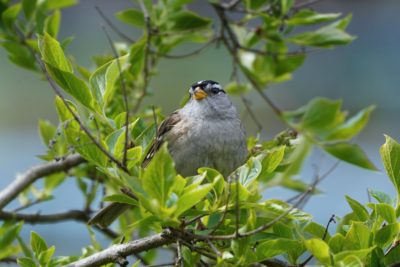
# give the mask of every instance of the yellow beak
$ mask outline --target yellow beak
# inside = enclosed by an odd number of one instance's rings
[[[207,97],[208,96],[206,92],[202,89],[199,87],[197,87],[194,91],[193,98],[197,100],[201,100]]]

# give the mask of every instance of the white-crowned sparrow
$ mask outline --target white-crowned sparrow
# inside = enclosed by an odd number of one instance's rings
[[[245,132],[236,109],[223,89],[218,83],[210,80],[202,80],[192,85],[189,90],[190,98],[184,107],[174,112],[161,123],[158,129],[156,137],[149,151],[141,166],[145,167],[166,140],[168,143],[168,150],[174,160],[176,169],[178,173],[184,176],[195,175],[199,167],[210,167],[216,169],[226,177],[239,166],[245,162],[247,155],[246,137]],[[91,219],[89,223],[98,224],[103,227],[108,225],[113,221],[124,211],[129,207],[129,205],[120,203],[112,203],[101,210]]]

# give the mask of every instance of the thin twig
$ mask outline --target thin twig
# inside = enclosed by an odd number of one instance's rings
[[[55,162],[50,162],[35,166],[25,171],[23,174],[17,175],[16,179],[4,189],[0,193],[0,210],[2,209],[10,202],[20,193],[28,187],[37,180],[48,175],[59,172],[66,171],[87,161],[79,155],[72,155],[62,160]]]
[[[24,205],[22,205],[12,210],[12,212],[18,212],[33,206],[35,205],[46,201],[50,199],[48,198],[38,198],[33,201],[29,202]]]
[[[241,94],[241,98],[242,102],[244,105],[250,116],[256,125],[257,127],[257,132],[261,132],[263,128],[262,124],[261,123],[258,119],[254,112],[253,111],[250,105],[250,104],[249,100],[242,95]]]
[[[197,247],[188,242],[183,239],[181,239],[183,245],[184,245],[190,249],[190,250],[198,253],[206,257],[211,259],[216,260],[217,258],[216,256],[203,249]]]
[[[115,60],[116,60],[120,78],[121,93],[122,93],[125,111],[125,138],[122,163],[126,168],[127,157],[127,153],[129,141],[129,108],[127,90],[125,80],[122,72],[122,68],[117,51],[112,40],[104,26],[102,26],[102,28],[106,36],[110,46],[114,55]]]
[[[322,1],[323,0],[307,0],[309,1],[305,1],[298,4],[294,5],[292,9],[296,11],[303,8],[310,6]]]
[[[199,48],[188,53],[179,55],[164,54],[160,54],[156,52],[152,52],[161,57],[162,57],[170,59],[179,59],[188,57],[199,54],[202,52],[212,44],[219,40],[219,37],[215,37],[205,44]]]
[[[329,227],[332,222],[335,222],[335,215],[332,215],[327,224],[325,228],[324,234],[323,235],[322,240],[325,240],[326,236],[327,236]],[[311,255],[298,266],[301,267],[307,266],[306,265],[313,257],[313,255]]]
[[[136,113],[138,111],[143,100],[147,94],[147,89],[149,81],[149,69],[150,65],[149,61],[149,57],[151,49],[151,41],[152,35],[151,20],[147,9],[145,5],[142,0],[140,0],[139,3],[144,16],[146,27],[146,44],[144,54],[144,63],[143,78],[144,82],[143,87],[141,94],[137,100],[136,104],[133,109],[133,113]]]
[[[232,56],[236,64],[242,69],[244,69],[239,59],[238,54],[238,49],[240,48],[240,44],[236,36],[230,27],[227,19],[224,12],[223,8],[216,4],[212,4],[221,22],[221,30],[224,31],[224,28],[233,44],[233,46],[230,45],[228,41],[224,35],[222,35],[222,40],[225,46]],[[247,78],[250,82],[266,103],[267,103],[277,116],[281,118],[282,110],[264,93],[263,89],[259,85],[254,79],[254,78],[248,75],[244,72]]]
[[[101,7],[95,6],[95,8],[98,13],[110,28],[118,35],[123,39],[131,43],[134,43],[135,41],[119,30],[107,17],[100,8]]]

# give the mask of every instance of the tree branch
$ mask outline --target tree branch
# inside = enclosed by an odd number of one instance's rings
[[[84,211],[78,210],[71,210],[62,213],[46,214],[35,213],[35,214],[18,213],[12,212],[0,211],[0,220],[14,220],[23,221],[28,224],[45,224],[62,222],[69,221],[73,221],[82,222],[86,224],[90,217],[88,213]],[[94,227],[108,237],[113,239],[118,237],[118,233],[117,233],[112,230],[108,228],[104,228]]]
[[[22,174],[18,175],[15,180],[4,189],[0,193],[0,210],[4,208],[8,203],[12,201],[15,197],[38,179],[45,176],[55,173],[59,172],[66,171],[86,161],[79,155],[72,155],[63,160],[56,162],[50,162],[35,166],[29,169]]]
[[[128,242],[124,244],[120,244],[114,245],[104,250],[94,254],[90,256],[79,260],[66,266],[68,267],[83,267],[98,266],[103,265],[109,263],[117,262],[119,258],[129,256],[133,254],[162,246],[173,242],[174,240],[172,236],[170,231],[166,230],[162,233],[147,237],[137,240]]]

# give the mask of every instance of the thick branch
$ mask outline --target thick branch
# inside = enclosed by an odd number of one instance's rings
[[[0,210],[4,208],[8,203],[12,201],[15,197],[38,179],[45,176],[55,173],[59,172],[66,171],[86,161],[79,155],[72,155],[63,160],[57,162],[53,162],[47,163],[32,167],[22,174],[18,175],[14,181],[3,190],[0,193]]]
[[[126,257],[131,255],[137,253],[162,246],[170,243],[174,241],[169,231],[163,232],[165,233],[158,234],[122,244],[114,245],[104,250],[94,254],[90,256],[67,265],[67,267],[79,267],[100,266],[109,263],[117,262],[121,257]]]

